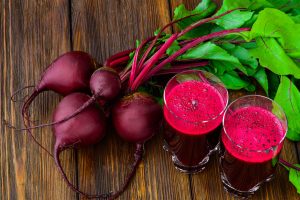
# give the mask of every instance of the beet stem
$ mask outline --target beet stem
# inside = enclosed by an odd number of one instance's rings
[[[140,52],[146,44],[150,41],[152,40],[147,39],[143,41],[138,47],[135,52],[135,54],[133,58],[132,68],[131,69],[129,81],[129,86],[131,85],[134,80],[136,72],[138,71],[138,60]]]
[[[113,55],[107,59],[104,63],[104,66],[110,66],[110,63],[116,59],[121,58],[119,57],[129,56],[130,53],[136,50],[134,49],[136,48],[132,49],[131,49],[123,51]]]
[[[133,70],[135,75],[136,74],[140,72],[141,70],[139,66],[139,65],[131,65],[133,64],[129,63],[124,70],[119,73],[119,74],[121,78],[122,82],[125,82],[129,76],[129,72],[130,74],[130,76]],[[159,45],[158,44],[157,49],[159,49],[163,46],[161,45]],[[163,58],[167,57],[166,56],[165,53],[162,57]],[[152,36],[149,41],[150,41],[154,38]],[[135,69],[134,70],[134,66],[137,68]],[[137,53],[136,51],[135,54]]]
[[[179,73],[187,69],[192,69],[198,67],[200,67],[208,65],[209,62],[207,61],[203,61],[201,62],[190,63],[178,64],[171,64],[172,67],[169,69],[163,69],[159,71],[155,74],[155,76],[158,75],[163,75],[168,74]]]
[[[199,44],[200,43],[213,38],[218,37],[224,36],[232,33],[236,33],[250,30],[250,28],[238,28],[236,29],[225,30],[217,32],[216,32],[200,37],[193,41],[189,43],[164,60],[160,63],[148,73],[147,77],[151,77],[156,73],[163,67],[168,63],[171,62],[179,56],[181,55],[191,48],[192,48]],[[148,78],[146,79],[144,74],[141,73],[137,78],[133,84],[131,89],[134,91],[137,87],[145,81],[149,79]]]
[[[189,15],[179,19],[173,21],[164,26],[159,32],[154,39],[146,51],[143,55],[139,63],[138,64],[138,68],[141,68],[143,65],[146,59],[151,51],[155,45],[157,41],[161,35],[164,30],[170,26],[178,22],[190,17],[197,15],[198,14],[191,14],[193,15]]]
[[[168,27],[180,21],[193,16],[197,15],[199,14],[194,14],[187,16],[177,20],[171,22],[163,27],[158,34],[154,37],[152,37],[148,38],[148,42],[147,43],[152,40],[153,40],[146,52],[143,55],[139,63],[132,64],[132,72],[135,72],[130,76],[134,77],[129,80],[130,85],[132,83],[136,73],[139,73],[140,69],[144,62],[147,57],[155,45],[162,32]],[[120,61],[124,61],[122,60],[118,60],[122,58],[120,57],[123,56],[128,58],[130,57],[128,57],[131,52],[135,51],[135,54],[138,54],[137,57],[138,58],[139,53],[142,48],[140,47],[143,46],[145,45],[141,45],[137,48],[139,49],[132,49],[121,52],[114,55],[105,61],[104,65],[108,66],[113,67],[118,64],[115,63],[116,61],[119,65]],[[161,45],[157,48],[159,49],[162,45]]]
[[[146,76],[147,74],[151,69],[151,68],[160,58],[166,51],[177,38],[178,33],[176,33],[172,35],[168,39],[156,53],[145,63],[144,67],[140,73],[137,77],[133,84],[130,87],[133,92],[136,88],[137,88],[135,84],[137,81],[137,83],[141,82],[139,80]]]
[[[280,163],[285,166],[291,168],[296,169],[294,170],[300,171],[300,168],[288,162],[281,158],[279,158],[279,163]]]
[[[126,55],[126,56],[118,58],[112,61],[109,65],[109,67],[113,68],[123,63],[129,62],[127,61],[130,59],[129,55]]]
[[[204,83],[210,84],[209,83],[209,82],[205,76],[204,76],[202,71],[200,71],[199,70],[198,75]]]
[[[221,14],[217,16],[212,17],[201,20],[189,26],[183,30],[179,33],[175,33],[172,35],[170,37],[156,53],[144,64],[145,66],[132,85],[129,85],[129,86],[133,92],[144,80],[143,80],[152,67],[172,44],[175,40],[187,33],[189,31],[206,23],[212,21],[239,9],[233,9],[235,10],[230,10]],[[150,77],[153,75],[152,73]],[[195,39],[193,42],[196,41]]]
[[[206,18],[197,22],[196,22],[193,24],[192,24],[180,32],[178,36],[179,37],[183,36],[185,34],[193,29],[213,20],[218,19],[234,11],[238,10],[240,9],[232,9],[234,10],[229,10],[219,15],[208,18]]]

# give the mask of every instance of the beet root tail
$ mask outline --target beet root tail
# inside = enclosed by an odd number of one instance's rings
[[[127,177],[126,176],[125,182],[121,188],[117,191],[112,194],[109,198],[109,200],[112,200],[117,198],[118,197],[125,191],[129,184],[131,180],[134,176],[136,172],[138,166],[142,159],[144,151],[144,145],[143,143],[140,143],[136,144],[136,149],[134,155],[134,161],[132,165],[131,170]]]
[[[78,189],[75,185],[70,182],[61,165],[60,158],[59,160],[60,153],[66,149],[60,148],[57,144],[55,147],[54,153],[54,157],[55,163],[58,168],[60,173],[61,173],[63,179],[66,183],[70,189],[71,189],[75,192],[84,196],[87,198],[92,199],[99,198],[104,199],[108,199],[110,197],[110,193],[107,194],[93,195],[86,193]]]
[[[36,144],[42,149],[49,155],[52,157],[54,156],[43,146],[43,145],[38,142],[32,133],[28,128],[29,125],[30,127],[30,122],[31,122],[29,118],[30,117],[29,112],[29,108],[31,104],[35,98],[37,96],[38,96],[41,91],[37,90],[35,90],[32,94],[26,101],[23,105],[22,110],[22,115],[23,121],[25,128],[24,130],[27,130],[27,132]],[[13,128],[15,128],[16,127],[10,126],[8,127]]]
[[[92,195],[82,191],[78,189],[75,185],[70,182],[63,169],[59,158],[61,152],[65,150],[67,148],[62,148],[58,146],[60,145],[55,145],[54,156],[55,163],[58,168],[60,173],[61,173],[62,177],[70,189],[71,189],[75,192],[84,196],[87,198],[92,199],[97,198],[113,200],[120,196],[126,189],[128,186],[131,180],[134,176],[138,166],[142,159],[143,154],[144,150],[144,145],[143,143],[141,144],[137,144],[134,156],[134,161],[132,165],[131,170],[130,172],[126,178],[124,183],[118,191],[96,195]]]

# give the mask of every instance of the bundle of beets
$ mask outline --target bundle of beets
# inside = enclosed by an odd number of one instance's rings
[[[142,157],[144,143],[152,137],[158,131],[162,121],[162,111],[159,102],[163,86],[169,75],[189,69],[202,69],[216,74],[224,83],[228,89],[245,89],[251,91],[255,90],[254,79],[258,82],[268,95],[282,105],[290,121],[296,117],[298,122],[289,126],[288,138],[294,140],[300,140],[300,106],[296,104],[296,99],[300,100],[300,94],[298,90],[300,74],[300,9],[295,9],[294,1],[273,1],[265,1],[225,0],[221,8],[216,12],[216,4],[208,0],[204,0],[193,10],[188,12],[182,4],[176,8],[173,21],[155,32],[155,36],[138,43],[137,48],[124,51],[116,54],[107,59],[102,67],[89,54],[77,51],[68,52],[58,58],[46,69],[31,95],[26,100],[23,105],[22,112],[25,128],[16,130],[25,130],[34,140],[38,144],[52,156],[65,181],[72,190],[89,198],[98,198],[113,199],[119,196],[126,188],[133,176]],[[92,195],[81,191],[68,180],[59,160],[60,153],[68,148],[87,146],[97,143],[102,139],[106,131],[107,109],[112,118],[114,127],[118,134],[125,140],[136,144],[135,158],[131,170],[123,185],[118,191],[99,195]],[[53,122],[48,124],[36,125],[30,120],[29,109],[30,105],[38,94],[48,89],[64,96],[58,105],[53,115]],[[52,125],[56,140],[53,155],[49,152],[36,141],[30,130]],[[169,35],[163,31],[175,24],[179,27],[179,31]],[[294,174],[298,167],[281,160],[283,165]],[[299,188],[300,182],[292,181],[295,186]],[[283,99],[289,99],[289,104]]]

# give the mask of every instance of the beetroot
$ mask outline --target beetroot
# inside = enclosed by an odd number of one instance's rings
[[[97,143],[104,136],[106,123],[105,122],[105,118],[102,110],[96,104],[92,104],[86,108],[86,109],[76,116],[62,124],[58,124],[53,126],[53,131],[55,135],[56,139],[55,147],[62,150],[66,146],[73,144],[84,145],[88,145]],[[81,93],[73,93],[63,98],[58,105],[53,115],[53,121],[57,121],[61,119],[70,114],[76,110],[85,102],[90,98],[88,95]]]
[[[141,161],[144,149],[144,143],[154,135],[158,131],[162,121],[162,110],[160,105],[156,101],[153,97],[146,93],[136,92],[128,96],[125,96],[116,103],[113,108],[112,113],[113,124],[119,136],[128,141],[136,143],[136,149],[134,155],[135,160],[132,166],[131,171],[127,178],[125,183],[121,189],[116,193],[112,194],[111,198],[116,198],[125,190],[136,171],[137,167]]]
[[[137,92],[125,97],[120,100],[114,105],[112,113],[113,121],[114,126],[119,136],[120,136],[125,140],[136,143],[143,143],[153,136],[158,131],[162,117],[161,107],[156,101],[153,97],[146,93]]]
[[[99,98],[103,100],[108,101],[115,99],[119,94],[121,90],[121,81],[119,76],[117,72],[111,68],[105,67],[103,67],[94,72],[90,80],[90,88],[95,97],[95,98]]]
[[[70,148],[86,146],[90,146],[97,143],[103,138],[105,134],[106,124],[106,120],[104,114],[100,108],[95,104],[91,104],[83,111],[76,116],[69,120],[61,124],[54,125],[53,130],[56,140],[54,150],[54,156],[55,162],[64,179],[67,183],[70,188],[79,193],[87,197],[92,198],[106,198],[108,195],[90,195],[80,191],[69,181],[61,165],[59,158],[60,153],[66,149]],[[91,98],[87,95],[82,93],[73,93],[63,98],[57,107],[54,113],[53,117],[53,121],[58,121],[64,118],[72,113],[78,109],[83,104]]]

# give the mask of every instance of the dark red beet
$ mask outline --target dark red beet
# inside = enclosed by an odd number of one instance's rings
[[[111,198],[117,198],[127,187],[130,181],[133,177],[140,162],[141,162],[144,148],[143,147],[145,142],[152,137],[155,133],[159,131],[159,127],[161,126],[162,117],[162,113],[161,106],[157,103],[153,97],[145,93],[136,92],[131,95],[124,97],[117,102],[114,106],[112,112],[113,123],[116,130],[119,136],[120,136],[125,140],[136,143],[136,149],[134,155],[134,162],[132,165],[130,174],[127,176],[125,184],[122,187],[118,192],[112,194]]]
[[[86,108],[86,109],[76,116],[69,120],[63,123],[59,124],[53,126],[53,131],[57,140],[55,145],[58,149],[62,149],[67,146],[74,144],[87,145],[94,144],[100,141],[103,136],[104,136],[106,123],[104,115],[102,110],[95,104],[92,104]],[[73,93],[63,98],[57,107],[53,115],[53,121],[58,121],[71,114],[90,98],[88,95],[81,93]]]
[[[120,100],[114,105],[112,113],[114,126],[119,136],[128,141],[138,143],[143,143],[154,135],[159,129],[162,118],[162,114],[161,107],[156,101],[153,97],[145,93],[137,92],[125,97]]]
[[[59,158],[60,153],[66,149],[71,148],[85,146],[89,146],[97,143],[103,138],[105,134],[106,122],[103,111],[95,104],[92,104],[79,114],[73,118],[64,123],[53,126],[53,130],[56,140],[54,150],[54,156],[55,162],[68,186],[75,191],[85,196],[92,198],[105,198],[108,196],[106,194],[102,195],[90,195],[80,191],[69,181],[61,165]],[[54,113],[53,118],[54,121],[58,121],[69,115],[78,109],[83,104],[91,98],[87,95],[82,93],[73,93],[63,98],[57,107]]]
[[[114,69],[106,67],[103,67],[98,69],[98,70],[94,72],[90,80],[90,88],[92,92],[96,98],[101,98],[102,100],[109,101],[114,99],[119,95],[121,88],[121,80],[118,74]]]
[[[84,52],[78,51],[72,51],[66,53],[62,55],[53,62],[47,69],[43,74],[40,82],[37,86],[36,89],[40,91],[47,90],[51,90],[63,95],[66,95],[78,91],[87,91],[89,87],[89,81],[92,74],[99,66],[93,59],[90,55]]]

